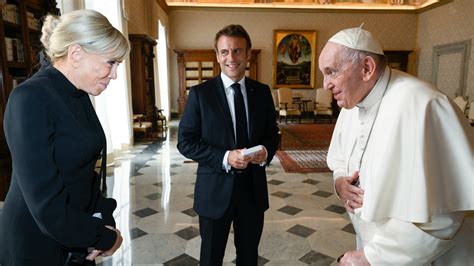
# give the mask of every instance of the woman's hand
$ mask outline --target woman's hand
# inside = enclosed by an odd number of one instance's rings
[[[94,248],[94,250],[90,252],[86,258],[86,260],[93,261],[94,261],[96,257],[100,255],[103,252],[100,250],[95,250]]]
[[[106,227],[116,232],[117,233],[117,237],[115,242],[112,248],[108,249],[110,250],[103,251],[100,255],[105,257],[108,256],[112,255],[116,250],[120,247],[123,240],[122,235],[121,237],[121,232],[117,229],[113,227],[106,225]]]
[[[106,225],[107,228],[116,232],[117,236],[116,240],[113,246],[108,250],[104,251],[95,249],[89,253],[87,257],[86,256],[86,260],[93,261],[94,261],[97,256],[99,256],[99,255],[104,257],[112,255],[121,245],[123,239],[119,230],[111,226]]]

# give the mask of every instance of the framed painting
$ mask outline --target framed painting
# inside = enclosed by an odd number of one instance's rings
[[[306,88],[310,89],[314,88],[316,69],[316,31],[310,30],[274,30],[274,42],[273,65],[272,72],[274,88],[286,87],[293,88]]]

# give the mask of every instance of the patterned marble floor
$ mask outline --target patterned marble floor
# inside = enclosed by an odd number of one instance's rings
[[[173,121],[168,130],[166,138],[136,145],[115,159],[114,165],[108,168],[108,193],[118,200],[118,207],[116,213],[117,226],[122,232],[124,239],[122,246],[112,257],[106,258],[97,265],[198,265],[200,243],[198,217],[192,208],[194,183],[197,164],[180,155],[176,148],[177,138],[177,122]],[[285,173],[276,157],[267,170],[270,204],[270,208],[265,214],[265,225],[259,249],[260,265],[336,265],[335,259],[342,253],[355,248],[355,234],[344,209],[333,192],[331,173],[309,173],[305,174]],[[224,265],[234,265],[235,252],[232,233],[227,244]]]

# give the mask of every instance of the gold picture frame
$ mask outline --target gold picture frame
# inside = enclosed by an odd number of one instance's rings
[[[286,87],[293,88],[304,88],[313,89],[315,85],[316,69],[316,56],[317,52],[316,47],[316,31],[312,30],[274,30],[274,40],[273,63],[272,71],[273,83],[274,88]]]

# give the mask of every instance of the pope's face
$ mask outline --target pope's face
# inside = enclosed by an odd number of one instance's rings
[[[246,39],[241,37],[221,36],[217,42],[217,49],[216,54],[217,60],[223,73],[234,81],[236,82],[240,80],[244,77],[248,59],[250,53],[247,49]]]
[[[319,58],[319,67],[324,77],[324,89],[331,90],[339,106],[347,109],[351,109],[358,103],[364,99],[367,94],[366,85],[363,80],[363,66],[359,63],[354,64],[351,62],[342,60],[342,46],[336,43],[328,42],[323,49]]]

